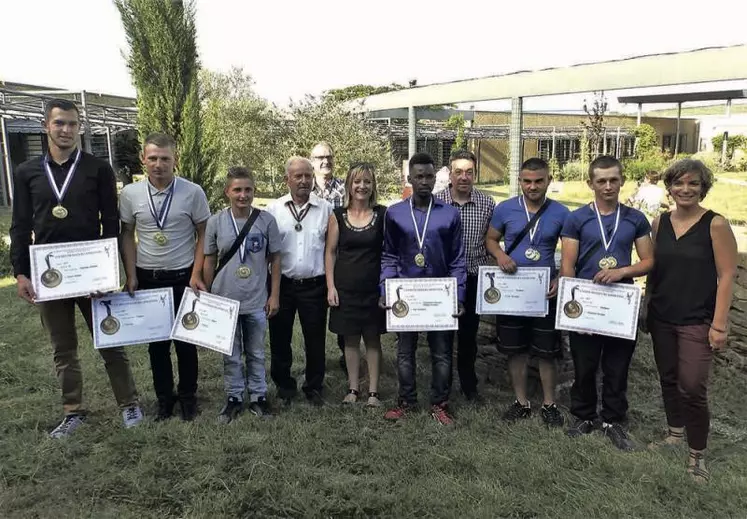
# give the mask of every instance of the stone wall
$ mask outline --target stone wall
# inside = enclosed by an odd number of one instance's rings
[[[730,315],[730,327],[728,339],[728,348],[717,356],[717,361],[731,364],[746,372],[747,372],[747,253],[740,253],[738,263],[738,269]]]

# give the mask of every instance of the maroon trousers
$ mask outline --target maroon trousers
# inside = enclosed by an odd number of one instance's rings
[[[668,425],[672,427],[685,427],[689,446],[696,450],[704,450],[707,445],[710,417],[707,394],[708,379],[712,360],[712,353],[708,338],[709,328],[708,324],[682,326],[669,324],[650,317],[648,321],[648,326],[652,338],[655,358],[660,377],[663,398]]]

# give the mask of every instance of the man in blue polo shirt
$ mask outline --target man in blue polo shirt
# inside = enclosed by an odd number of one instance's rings
[[[590,163],[588,184],[594,194],[594,201],[572,212],[562,230],[561,276],[588,279],[600,284],[633,283],[633,278],[646,275],[653,266],[653,246],[650,236],[651,227],[644,214],[637,210],[619,203],[619,194],[624,181],[622,164],[612,156],[600,156]],[[623,427],[627,414],[627,377],[636,342],[632,340],[571,332],[570,343],[576,376],[571,391],[571,412],[576,419],[575,423],[568,431],[568,436],[575,437],[590,433],[598,427],[596,374],[601,362],[603,377],[601,429],[617,448],[630,451],[635,447]],[[639,258],[637,263],[631,265],[633,245]]]
[[[562,356],[559,338],[554,326],[555,312],[555,299],[558,283],[555,262],[555,251],[563,225],[569,213],[565,206],[546,197],[550,181],[549,165],[541,158],[530,158],[522,164],[519,179],[523,195],[505,200],[496,207],[486,237],[487,249],[496,260],[501,270],[507,273],[514,273],[518,267],[551,267],[551,288],[547,296],[550,300],[548,316],[542,317],[497,316],[498,350],[509,356],[509,368],[516,399],[502,417],[509,422],[531,417],[531,406],[526,394],[528,357],[537,357],[544,398],[541,414],[544,422],[549,426],[563,426],[563,417],[555,403],[556,369],[556,359]],[[504,238],[506,251],[500,247],[500,239]],[[540,209],[541,215],[531,222]]]

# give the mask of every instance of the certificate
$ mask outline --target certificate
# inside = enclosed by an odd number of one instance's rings
[[[547,296],[550,285],[550,267],[518,267],[516,272],[512,274],[506,274],[499,267],[487,266],[479,266],[476,308],[476,314],[494,314],[543,317],[547,315],[549,308]]]
[[[120,289],[118,246],[116,238],[88,241],[33,245],[29,246],[31,265],[31,280],[36,296],[35,300],[39,302],[83,296],[98,292],[108,292]]]
[[[174,305],[173,288],[166,288],[135,291],[132,297],[126,292],[113,293],[101,298],[92,298],[93,334],[93,342],[96,349],[163,341],[169,340],[174,319]]]
[[[458,319],[453,316],[458,312],[457,289],[456,278],[397,278],[385,280],[386,303],[389,308],[386,313],[386,321],[387,331],[395,332],[439,331],[458,329]]]
[[[228,355],[232,353],[240,304],[240,302],[200,291],[199,299],[192,290],[186,289],[176,316],[171,333],[171,338],[204,347]]]
[[[608,285],[596,284],[590,280],[562,277],[559,282],[556,321],[556,329],[597,334],[633,340],[636,338],[639,308],[641,299],[641,287],[636,285],[619,283]]]

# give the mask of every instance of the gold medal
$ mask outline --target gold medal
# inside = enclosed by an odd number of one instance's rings
[[[409,312],[409,306],[405,301],[401,300],[396,300],[392,306],[392,312],[396,317],[401,318],[406,316]]]
[[[425,267],[425,263],[426,264],[424,255],[422,253],[418,253],[414,258],[414,261],[417,266],[422,268]]]
[[[617,267],[617,261],[614,257],[610,256],[606,256],[601,259],[598,264],[602,270],[613,269]]]
[[[579,287],[575,285],[571,290],[571,295],[572,299],[566,303],[563,307],[563,311],[566,316],[572,319],[575,319],[581,316],[583,312],[583,308],[581,304],[575,298],[576,293]]]
[[[541,256],[540,252],[536,249],[532,247],[529,247],[525,252],[525,257],[530,260],[535,262],[539,260]]]
[[[236,271],[237,278],[238,277],[244,279],[249,278],[251,275],[251,270],[248,266],[244,265],[240,265]]]
[[[68,215],[69,214],[67,209],[63,206],[59,204],[52,209],[52,215],[56,218],[61,219],[65,219]]]
[[[108,316],[102,320],[100,324],[100,330],[105,334],[110,335],[114,335],[119,331],[120,327],[120,323],[118,319],[112,316]]]
[[[156,244],[160,246],[165,246],[168,242],[168,237],[163,232],[159,231],[157,231],[153,236],[153,238]]]
[[[199,316],[195,310],[198,300],[195,298],[192,302],[192,310],[184,314],[181,320],[182,326],[187,330],[193,330],[197,328],[200,322]]]

